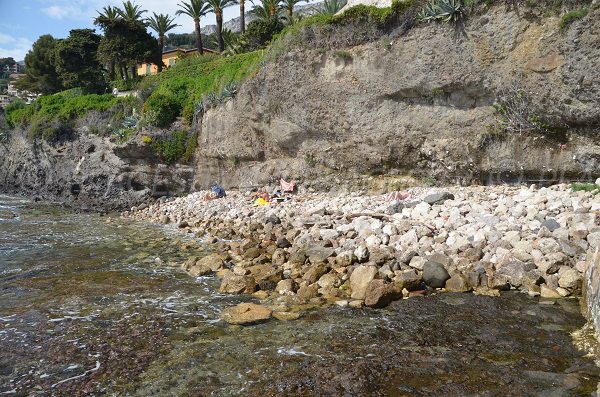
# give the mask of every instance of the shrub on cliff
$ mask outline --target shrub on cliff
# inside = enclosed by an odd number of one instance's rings
[[[151,125],[159,127],[167,127],[174,121],[181,111],[181,107],[180,102],[173,95],[157,93],[156,95],[152,95],[145,103],[143,107],[143,113],[146,120]]]
[[[190,123],[197,105],[205,95],[211,92],[221,92],[226,85],[232,81],[241,81],[256,70],[262,58],[262,52],[257,51],[226,57],[220,57],[212,55],[188,58],[180,61],[170,68],[155,76],[145,78],[140,86],[147,87],[155,87],[144,105],[145,109],[156,109],[154,102],[156,97],[161,97],[160,102],[168,103],[170,108],[168,115],[164,120],[171,120],[167,123],[172,122],[176,116],[185,115],[186,122]]]
[[[128,104],[127,108],[131,107],[131,98],[118,98],[108,94],[102,95],[95,94],[83,95],[79,89],[72,89],[55,94],[41,97],[32,104],[17,103],[6,108],[6,116],[9,126],[13,128],[19,126],[28,128],[29,137],[33,139],[39,138],[52,139],[65,132],[73,129],[77,119],[85,116],[90,112],[96,112],[105,113],[114,108]]]
[[[248,26],[246,31],[239,40],[244,43],[244,50],[249,51],[253,51],[263,47],[272,40],[273,36],[283,30],[285,26],[278,17],[273,17],[266,19],[258,19],[251,22]]]
[[[188,146],[192,146],[195,147],[197,138],[196,134],[189,135],[186,131],[176,131],[166,136],[153,140],[151,144],[154,152],[161,160],[168,164],[173,164],[188,152]],[[191,159],[191,154],[187,156]]]

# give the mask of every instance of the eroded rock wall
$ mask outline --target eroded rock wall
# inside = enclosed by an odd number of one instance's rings
[[[218,180],[228,186],[256,186],[281,176],[299,179],[306,185],[328,189],[341,187],[365,188],[381,179],[378,189],[393,188],[413,178],[430,178],[450,182],[499,182],[592,179],[600,173],[600,78],[596,70],[600,62],[600,9],[592,10],[586,18],[575,23],[562,34],[559,30],[559,18],[497,7],[482,15],[469,18],[464,26],[455,27],[439,24],[420,25],[401,37],[394,37],[394,32],[379,41],[341,50],[310,47],[324,42],[308,34],[305,48],[292,50],[266,66],[243,86],[236,99],[225,106],[205,112],[199,137],[198,168],[195,184],[204,187],[209,181]],[[497,133],[498,116],[491,104],[511,87],[527,92],[536,115],[542,117],[556,132],[550,137],[533,134]]]
[[[127,145],[118,145],[106,138],[90,135],[82,134],[73,139],[54,143],[49,143],[39,140],[32,143],[22,131],[12,131],[8,141],[0,144],[0,192],[25,195],[45,200],[58,200],[80,208],[97,210],[121,208],[125,208],[142,202],[153,196],[172,195],[182,194],[189,191],[195,169],[189,166],[177,165],[168,167],[158,161],[153,155],[150,147],[131,143]]]

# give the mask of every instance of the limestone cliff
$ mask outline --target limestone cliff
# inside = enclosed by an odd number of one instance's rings
[[[579,180],[592,180],[600,175],[600,8],[591,6],[588,15],[560,32],[558,16],[547,15],[543,9],[508,9],[499,5],[474,14],[460,24],[419,24],[409,29],[401,23],[379,31],[360,26],[354,31],[308,26],[296,33],[295,39],[282,42],[255,76],[245,81],[235,99],[226,104],[206,111],[198,127],[199,145],[192,164],[168,166],[159,163],[141,144],[118,145],[106,139],[82,133],[77,139],[54,144],[31,143],[15,131],[8,142],[0,143],[0,189],[83,203],[87,205],[128,206],[154,196],[204,189],[216,181],[228,188],[258,186],[282,176],[299,180],[301,186],[330,190],[389,190],[420,181],[449,183]],[[549,133],[508,133],[496,127],[501,116],[492,106],[500,96],[522,93],[532,115],[546,123]]]
[[[365,186],[388,182],[393,184],[411,177],[427,177],[449,182],[482,182],[589,179],[600,174],[600,74],[600,8],[562,34],[559,30],[559,18],[528,15],[498,7],[468,20],[459,28],[438,24],[419,25],[404,35],[389,34],[376,41],[340,50],[318,35],[302,32],[308,41],[303,48],[295,48],[264,67],[257,76],[245,84],[237,98],[226,106],[206,112],[202,124],[196,181],[200,187],[214,178],[229,185],[258,185],[278,175],[300,179],[321,188],[336,188],[342,185]],[[533,110],[555,127],[554,135],[496,133],[494,127],[500,117],[491,105],[510,87],[526,92]]]

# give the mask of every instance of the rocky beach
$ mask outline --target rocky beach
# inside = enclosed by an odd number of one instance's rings
[[[256,207],[250,193],[233,192],[221,199],[204,202],[202,192],[179,198],[166,199],[122,213],[126,217],[172,225],[209,243],[215,253],[202,257],[190,257],[180,266],[192,276],[217,275],[221,280],[220,293],[255,294],[269,310],[253,306],[237,308],[237,316],[226,316],[226,320],[239,323],[252,322],[275,316],[288,319],[297,317],[302,308],[328,304],[355,307],[385,307],[393,300],[425,294],[441,289],[452,292],[473,292],[483,295],[499,295],[500,291],[515,290],[544,298],[581,296],[583,276],[595,250],[600,246],[600,200],[594,191],[573,191],[570,185],[560,184],[549,187],[523,186],[482,186],[439,188],[417,188],[401,193],[373,196],[354,194],[334,196],[322,193],[305,193],[287,196],[287,201]]]

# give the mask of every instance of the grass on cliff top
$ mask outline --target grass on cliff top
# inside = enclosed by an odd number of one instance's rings
[[[160,112],[167,102],[173,111],[162,121],[169,122],[173,121],[173,116],[183,115],[186,120],[190,123],[194,110],[203,97],[211,93],[219,93],[229,83],[233,81],[239,82],[257,70],[259,65],[263,58],[263,51],[256,51],[228,57],[223,57],[215,55],[208,55],[180,60],[174,65],[158,75],[146,77],[138,87],[141,92],[147,90],[152,92],[145,102],[144,109],[145,113]]]
[[[12,106],[9,105],[6,109],[6,117],[9,124],[12,128],[18,125],[30,124],[36,118],[58,119],[65,122],[81,116],[91,110],[106,111],[118,103],[127,100],[124,98],[119,98],[109,94],[102,95],[92,94],[82,95],[80,90],[72,89],[51,95],[43,96],[30,105],[17,102]]]

